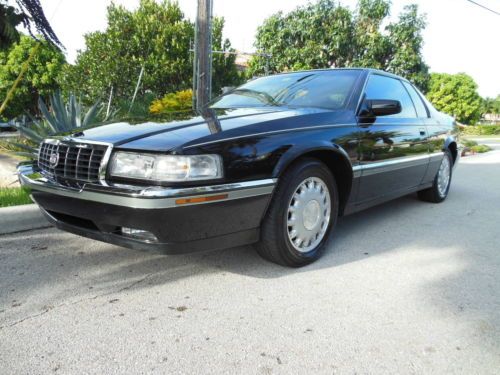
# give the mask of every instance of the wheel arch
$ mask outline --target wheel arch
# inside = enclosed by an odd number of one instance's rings
[[[333,145],[319,145],[314,147],[291,149],[284,154],[280,159],[273,171],[273,177],[278,178],[294,163],[303,158],[314,158],[324,163],[329,169],[335,178],[339,195],[339,214],[342,215],[349,198],[351,192],[353,181],[353,169],[347,153],[341,146],[335,144]]]
[[[451,152],[454,165],[457,160],[458,154],[458,147],[457,143],[455,139],[451,137],[448,137],[446,140],[443,151],[449,150]]]

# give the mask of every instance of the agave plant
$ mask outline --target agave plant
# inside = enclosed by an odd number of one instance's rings
[[[31,158],[36,158],[38,144],[45,138],[51,136],[74,132],[81,128],[86,128],[99,125],[98,116],[100,112],[99,100],[84,113],[83,108],[80,102],[76,100],[75,96],[72,93],[67,104],[64,103],[60,91],[55,91],[50,98],[50,110],[42,98],[39,98],[38,105],[43,119],[38,120],[30,116],[33,124],[29,126],[18,126],[20,133],[31,141],[36,147],[21,143],[12,143],[16,147],[24,151],[16,153]]]

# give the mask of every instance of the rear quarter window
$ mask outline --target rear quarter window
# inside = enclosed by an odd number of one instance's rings
[[[428,113],[426,108],[421,97],[420,96],[416,91],[412,85],[407,82],[403,81],[403,84],[409,93],[415,107],[417,114],[418,118],[426,118],[428,117]]]

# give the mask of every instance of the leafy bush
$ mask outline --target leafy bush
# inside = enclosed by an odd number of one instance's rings
[[[465,135],[500,135],[500,126],[492,125],[480,125],[476,126],[467,126],[461,129],[461,133]]]
[[[470,148],[473,152],[480,153],[482,153],[490,151],[492,149],[488,146],[483,144],[479,144],[471,147]]]
[[[480,119],[483,102],[477,91],[477,85],[473,78],[464,73],[453,74],[441,73],[432,73],[429,85],[429,89],[426,96],[438,110],[446,113],[456,118],[459,122],[467,124],[474,124]]]
[[[41,96],[45,97],[55,90],[58,86],[58,81],[65,63],[65,58],[62,52],[42,39],[38,41],[26,35],[22,35],[18,43],[13,44],[10,49],[0,51],[0,102],[2,102],[18,77],[22,69],[24,64],[36,48],[36,54],[33,55],[28,68],[23,77],[14,91],[7,106],[1,115],[10,119],[21,115],[27,112],[33,114],[37,112],[37,97]],[[0,31],[4,25],[0,20]],[[5,2],[0,0],[0,4]]]
[[[117,121],[132,121],[136,119],[141,120],[146,120],[150,115],[150,108],[151,104],[155,98],[154,94],[149,92],[138,96],[132,106],[130,99],[125,99],[117,98],[113,106],[109,117]]]
[[[490,151],[492,149],[488,146],[483,144],[478,144],[476,141],[472,140],[463,139],[461,143],[464,147],[465,145],[465,152],[482,153]]]
[[[481,135],[500,135],[500,126],[491,125],[489,126],[478,126],[480,127]]]
[[[182,90],[177,92],[166,94],[163,98],[155,100],[151,103],[150,110],[151,114],[161,114],[173,112],[184,111],[189,111],[192,107],[192,102],[193,94],[191,89],[187,90]]]
[[[138,4],[132,11],[114,1],[107,8],[107,25],[105,30],[87,33],[84,37],[86,46],[78,54],[74,65],[68,65],[61,77],[63,90],[81,94],[85,103],[90,104],[97,97],[108,96],[112,86],[114,98],[126,100],[132,97],[141,69],[145,68],[138,94],[153,92],[157,98],[171,92],[191,87],[193,75],[193,55],[189,50],[190,41],[194,40],[194,24],[183,13],[178,1],[166,0],[159,1],[151,0],[134,1]],[[221,87],[238,84],[240,80],[235,63],[236,55],[213,54],[213,92],[218,93]],[[224,19],[213,16],[212,23],[212,50],[233,52],[229,40],[224,38]]]
[[[258,28],[254,45],[258,51],[273,54],[270,58],[263,56],[254,56],[250,61],[249,77],[262,74],[268,69],[271,73],[295,70],[335,67],[368,67],[386,70],[411,80],[425,92],[429,79],[428,68],[423,59],[421,51],[423,43],[423,31],[426,24],[424,16],[420,14],[416,4],[405,6],[397,19],[388,21],[391,10],[391,0],[358,0],[356,8],[346,6],[335,0],[315,0],[298,7],[288,13],[278,12],[265,19]]]
[[[470,148],[477,145],[479,144],[475,141],[471,140],[466,140],[466,139],[462,141],[462,143],[465,147]]]

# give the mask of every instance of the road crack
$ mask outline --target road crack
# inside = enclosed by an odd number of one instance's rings
[[[58,309],[62,307],[74,306],[83,302],[95,300],[101,297],[105,297],[111,295],[120,293],[124,291],[129,290],[138,285],[142,283],[148,279],[159,272],[153,272],[148,274],[140,279],[133,282],[128,285],[118,289],[118,290],[108,292],[95,295],[90,297],[82,298],[78,300],[67,303],[63,303],[53,306],[47,307],[41,312],[27,316],[21,319],[6,325],[0,326],[0,330],[5,328],[9,328],[20,324],[24,322],[44,315],[50,311]]]

